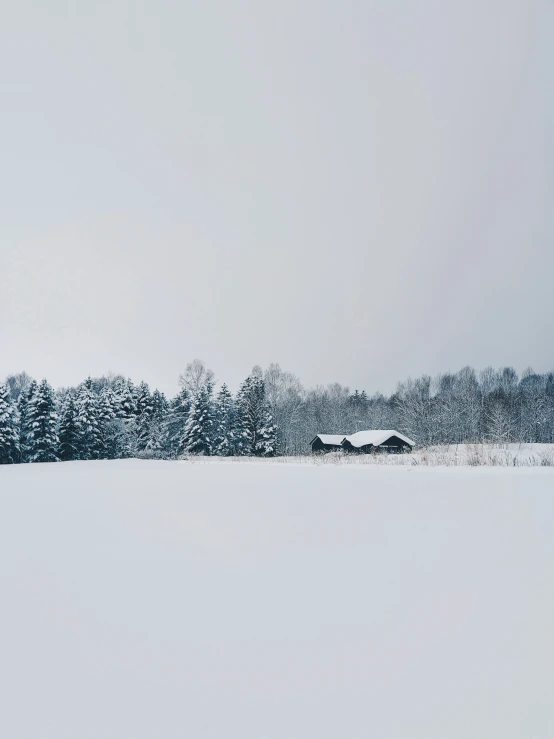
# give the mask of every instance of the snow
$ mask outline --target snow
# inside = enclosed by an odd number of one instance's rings
[[[319,434],[314,438],[319,438],[323,444],[340,446],[342,442],[347,436],[343,434],[339,435],[335,434],[334,435],[328,434]]]
[[[339,434],[319,434],[314,438],[319,438],[324,444],[341,446],[343,440],[348,440],[354,447],[358,448],[370,444],[377,446],[382,444],[394,435],[401,439],[412,446],[416,443],[395,430],[367,430],[357,432],[351,435]]]
[[[273,462],[282,463],[333,465],[388,465],[409,467],[414,466],[466,466],[545,467],[554,467],[554,444],[526,443],[484,444],[458,444],[417,447],[409,454],[369,454],[355,455],[346,453],[340,448],[323,455],[311,455],[280,457]],[[246,458],[236,457],[231,460],[237,462],[249,462]]]
[[[554,734],[554,468],[415,468],[362,465],[279,464],[267,461],[224,464],[123,460],[0,466],[0,692],[0,737],[44,739],[223,739],[492,739],[550,739]]]
[[[402,434],[394,430],[364,430],[348,436],[346,438],[354,447],[359,448],[371,444],[375,446],[379,446],[388,440],[392,436],[396,436],[411,446],[415,446],[415,442]]]

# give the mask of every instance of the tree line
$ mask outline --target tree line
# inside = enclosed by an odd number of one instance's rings
[[[391,395],[376,393],[371,395],[336,384],[304,390],[295,376],[280,369],[278,365],[272,365],[264,374],[269,399],[279,430],[279,449],[286,454],[305,453],[316,433],[350,434],[363,429],[396,429],[414,440],[419,447],[438,444],[523,442],[528,443],[554,443],[554,372],[539,374],[528,368],[520,377],[512,367],[498,369],[488,368],[480,372],[468,366],[454,373],[448,372],[432,377],[426,375],[399,383]]]
[[[187,454],[227,456],[273,456],[279,454],[303,454],[309,451],[309,443],[316,433],[349,433],[368,428],[397,429],[421,445],[485,442],[554,442],[554,373],[539,374],[527,369],[520,378],[512,368],[487,369],[479,373],[469,366],[456,373],[444,373],[433,378],[426,376],[401,382],[389,397],[379,393],[371,395],[336,384],[306,390],[295,375],[272,363],[265,371],[256,366],[234,396],[224,383],[216,394],[214,373],[200,360],[193,360],[179,378],[180,390],[171,400],[157,389],[152,391],[144,381],[137,385],[121,375],[87,379],[77,387],[54,390],[45,379],[39,384],[25,373],[9,376],[0,387],[0,463],[41,462],[134,457],[174,458]]]
[[[243,383],[234,397],[224,383],[215,395],[213,374],[200,360],[194,360],[180,378],[181,391],[169,401],[160,390],[151,391],[145,381],[135,386],[131,380],[119,376],[88,379],[75,388],[65,388],[55,392],[45,379],[39,384],[24,373],[10,376],[0,388],[0,463],[44,462],[125,458],[139,456],[157,458],[174,458],[187,454],[228,456],[232,455],[273,456],[277,450],[277,431],[266,396],[263,377],[255,370]]]

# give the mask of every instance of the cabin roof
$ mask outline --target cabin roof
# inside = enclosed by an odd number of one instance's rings
[[[341,446],[342,442],[345,438],[346,434],[318,434],[313,438],[311,444],[318,438],[326,445],[332,445]]]
[[[412,440],[395,430],[364,430],[351,435],[346,436],[344,440],[349,442],[353,447],[358,448],[368,445],[378,446],[387,441],[390,437],[395,436],[411,446],[415,446],[415,444]]]

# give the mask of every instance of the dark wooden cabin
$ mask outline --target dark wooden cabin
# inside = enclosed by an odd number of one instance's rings
[[[365,430],[345,437],[342,442],[342,447],[346,452],[363,453],[385,452],[389,453],[402,453],[411,452],[415,444],[412,440],[405,436],[394,430]]]
[[[334,451],[341,451],[342,447],[341,444],[346,435],[342,434],[338,435],[324,434],[318,434],[311,442],[312,453],[324,453]]]

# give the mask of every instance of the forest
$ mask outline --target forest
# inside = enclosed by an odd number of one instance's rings
[[[418,446],[482,442],[500,443],[515,442],[554,443],[554,373],[538,374],[529,368],[519,377],[513,368],[488,368],[478,373],[469,366],[456,372],[401,381],[392,395],[353,390],[336,383],[305,390],[297,376],[274,363],[264,370],[256,365],[234,395],[224,382],[216,392],[215,374],[198,358],[187,365],[179,380],[179,392],[172,399],[143,381],[137,384],[119,374],[85,379],[79,386],[53,389],[46,379],[39,383],[24,372],[8,376],[0,388],[0,464],[137,457],[171,459],[185,455],[269,457],[279,455],[300,455],[310,452],[310,440],[318,433],[352,433],[364,429],[396,429],[414,439]]]

